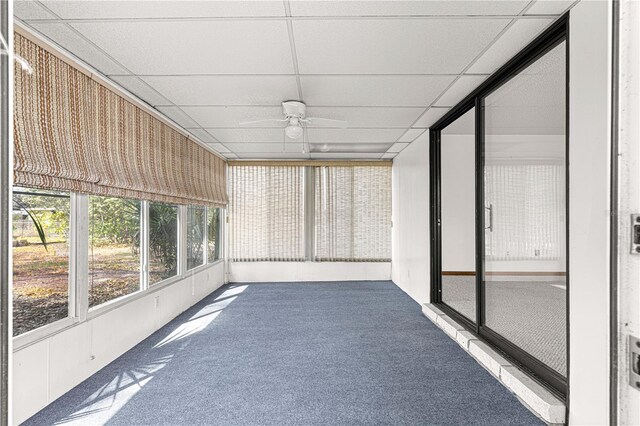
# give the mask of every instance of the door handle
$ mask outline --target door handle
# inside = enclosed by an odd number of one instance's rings
[[[489,213],[489,226],[484,228],[486,229],[484,230],[489,230],[489,232],[493,232],[493,205],[489,203],[489,207],[485,207],[486,211],[487,209]]]

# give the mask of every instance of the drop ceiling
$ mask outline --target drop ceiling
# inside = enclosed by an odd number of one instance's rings
[[[168,117],[227,158],[256,159],[369,159],[392,158],[422,135],[426,129],[568,9],[574,1],[555,0],[519,1],[296,1],[108,1],[16,0],[13,7],[17,19],[93,67]],[[280,102],[293,99],[306,102],[308,115],[348,121],[348,128],[308,128],[308,147],[303,154],[303,141],[286,139],[279,123],[243,127],[240,122],[281,117]]]

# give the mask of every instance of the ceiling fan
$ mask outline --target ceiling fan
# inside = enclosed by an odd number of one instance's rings
[[[282,105],[283,118],[264,119],[255,121],[241,122],[240,125],[250,125],[269,122],[286,122],[285,135],[291,139],[298,139],[304,134],[304,130],[309,124],[329,126],[336,126],[342,128],[347,128],[347,122],[342,120],[337,120],[324,118],[310,117],[306,117],[306,105],[300,101],[284,101]]]

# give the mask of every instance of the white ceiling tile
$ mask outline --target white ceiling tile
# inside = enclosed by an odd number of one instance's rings
[[[399,19],[364,20],[351,19],[347,20],[303,20],[293,22],[299,70],[303,74],[426,74],[459,73],[487,46],[508,23],[509,19],[417,19],[413,20]]]
[[[188,131],[198,138],[203,142],[206,143],[210,143],[217,142],[216,138],[215,138],[205,130],[203,129],[191,129]]]
[[[33,0],[14,0],[14,16],[22,20],[54,19],[58,18],[44,8],[37,2]]]
[[[485,80],[488,76],[464,75],[459,78],[444,94],[441,98],[436,101],[435,105],[440,106],[454,106],[469,94]]]
[[[207,131],[215,137],[215,138],[224,143],[238,143],[261,142],[282,142],[284,138],[284,128],[228,128],[224,129],[216,128],[212,128]],[[280,126],[284,127],[284,123]]]
[[[225,156],[227,159],[237,159],[238,157],[238,155],[234,153],[226,153]]]
[[[448,0],[432,1],[401,1],[397,0],[391,1],[308,1],[297,0],[289,2],[292,16],[422,16],[447,15],[516,15],[528,4],[528,0],[522,1],[454,1]]]
[[[160,106],[155,108],[171,119],[179,125],[185,128],[191,128],[200,127],[192,119],[177,107],[173,106]]]
[[[553,22],[553,19],[519,19],[515,23],[466,71],[470,73],[492,73],[504,64],[522,49],[547,27]]]
[[[525,15],[534,15],[538,14],[543,15],[549,14],[550,15],[559,15],[565,12],[576,0],[537,0],[525,13]]]
[[[293,72],[293,66],[286,21],[249,21],[243,20],[199,21],[124,21],[77,23],[70,24],[136,74],[146,75],[193,74],[289,74]]]
[[[388,152],[390,153],[386,153],[381,156],[381,159],[391,159],[398,155],[396,154],[398,153],[392,153]]]
[[[110,76],[109,78],[130,92],[134,95],[152,106],[159,105],[165,105],[170,104],[170,102],[150,87],[137,76]]]
[[[400,152],[410,144],[411,143],[395,143],[393,146],[388,149],[388,153],[389,152],[397,153]]]
[[[422,129],[409,129],[408,131],[401,136],[398,140],[398,142],[410,142],[414,140],[419,136],[426,130]]]
[[[310,148],[311,152],[324,153],[334,152],[349,153],[384,153],[393,144],[384,144],[380,143],[374,144],[348,143],[342,143],[338,144],[334,143],[326,143],[322,144],[310,144]]]
[[[431,107],[420,117],[412,127],[417,128],[428,128],[448,112],[452,108],[446,107]]]
[[[172,102],[177,105],[280,105],[282,101],[298,98],[296,76],[194,76],[143,76],[143,80],[165,96]]]
[[[396,141],[399,136],[404,132],[400,129],[330,129],[310,128],[307,130],[309,143],[390,143]]]
[[[299,153],[287,152],[278,152],[274,153],[240,153],[238,158],[245,159],[254,159],[259,160],[272,159],[293,160],[297,159],[301,160],[305,160],[309,158],[308,154],[300,152]]]
[[[282,118],[282,107],[251,107],[195,106],[193,107],[182,107],[183,110],[198,123],[190,127],[222,128],[243,127],[239,123],[241,122],[265,119]],[[283,123],[275,122],[267,122],[254,127],[283,127]]]
[[[407,128],[414,122],[424,109],[422,108],[397,108],[375,107],[354,108],[346,107],[307,107],[307,115],[311,117],[329,118],[347,121],[348,127],[355,128]],[[311,123],[308,127],[315,127]]]
[[[240,17],[263,16],[285,16],[283,1],[209,1],[167,0],[139,1],[129,0],[107,1],[103,0],[97,1],[76,1],[44,0],[45,4],[64,19],[100,19],[123,18],[131,19],[150,18],[169,18]]]
[[[219,153],[224,154],[231,151],[224,145],[220,143],[209,143],[206,145],[208,145],[218,152]]]
[[[95,68],[102,73],[106,75],[111,74],[130,74],[127,70],[111,59],[89,42],[63,23],[43,23],[32,20],[29,25],[48,38],[83,61]]]
[[[237,154],[246,153],[282,153],[286,152],[301,153],[303,149],[303,143],[300,141],[293,141],[288,138],[287,142],[273,143],[225,143],[225,146],[233,152]]]
[[[427,106],[454,80],[455,76],[371,76],[361,75],[359,76],[300,76],[302,91],[305,97],[305,101],[308,105],[341,106]]]
[[[310,155],[311,159],[380,159],[380,153],[311,153]]]

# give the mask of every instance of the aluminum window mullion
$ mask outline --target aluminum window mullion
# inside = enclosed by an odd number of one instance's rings
[[[149,242],[150,238],[149,234],[150,230],[149,221],[149,202],[145,200],[141,202],[140,211],[140,289],[143,291],[149,289],[149,263],[150,259],[149,254]]]
[[[88,196],[84,194],[70,193],[70,200],[69,265],[69,316],[82,321],[86,321],[89,305],[89,293],[88,289],[89,277],[89,204]]]

